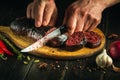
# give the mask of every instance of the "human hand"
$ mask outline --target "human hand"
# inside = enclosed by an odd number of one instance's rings
[[[45,26],[49,25],[47,26],[54,26],[55,22],[57,18],[57,10],[54,0],[34,0],[34,2],[33,2],[28,5],[26,15],[27,13],[27,18],[30,18],[35,19],[35,25],[36,27],[40,27],[41,25]]]
[[[78,0],[76,1],[67,8],[65,15],[63,24],[67,24],[66,25],[68,28],[68,32],[69,34],[73,34],[74,32],[81,31],[88,31],[92,30],[100,23],[101,19],[102,12],[105,8],[105,4],[104,6],[101,1],[97,0]]]

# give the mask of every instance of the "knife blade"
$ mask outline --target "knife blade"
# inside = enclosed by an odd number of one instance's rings
[[[29,52],[37,49],[45,45],[47,41],[55,37],[56,37],[61,34],[67,31],[66,27],[64,26],[65,25],[61,26],[48,34],[34,43],[27,47],[21,50],[21,52]]]

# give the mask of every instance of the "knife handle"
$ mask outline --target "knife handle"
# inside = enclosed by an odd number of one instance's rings
[[[62,34],[64,33],[67,32],[67,28],[66,25],[64,25],[60,26],[61,35]]]

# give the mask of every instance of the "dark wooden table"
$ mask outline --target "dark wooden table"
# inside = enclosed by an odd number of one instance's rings
[[[0,59],[0,80],[120,80],[120,73],[115,72],[109,68],[107,69],[102,69],[96,66],[95,60],[96,56],[92,56],[88,58],[79,59],[73,60],[57,60],[44,58],[31,55],[27,54],[31,59],[27,65],[23,64],[23,61],[18,61],[16,58],[16,56],[11,57],[7,56],[8,58],[7,62]],[[25,10],[26,12],[26,7],[30,0],[8,0],[6,1],[0,1],[0,25],[7,26],[9,26],[12,21],[19,17],[25,16],[26,15]],[[117,5],[107,9],[103,12],[103,17],[101,23],[98,27],[102,30],[106,37],[106,49],[108,49],[110,44],[113,40],[108,39],[108,35],[112,34],[112,33],[120,35],[120,4]],[[39,64],[38,66],[39,63],[33,62],[36,60],[40,60],[40,63],[47,63],[47,67],[45,68],[38,68]],[[114,61],[114,63],[115,65],[120,67],[120,61]],[[59,8],[63,9],[64,7],[61,2],[60,4],[59,2]],[[62,18],[60,14],[59,16],[61,18]]]

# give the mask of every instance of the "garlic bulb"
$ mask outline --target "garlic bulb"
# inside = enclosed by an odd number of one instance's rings
[[[96,62],[99,67],[103,68],[111,66],[113,63],[112,59],[108,54],[107,56],[106,49],[103,49],[102,53],[96,57]]]

